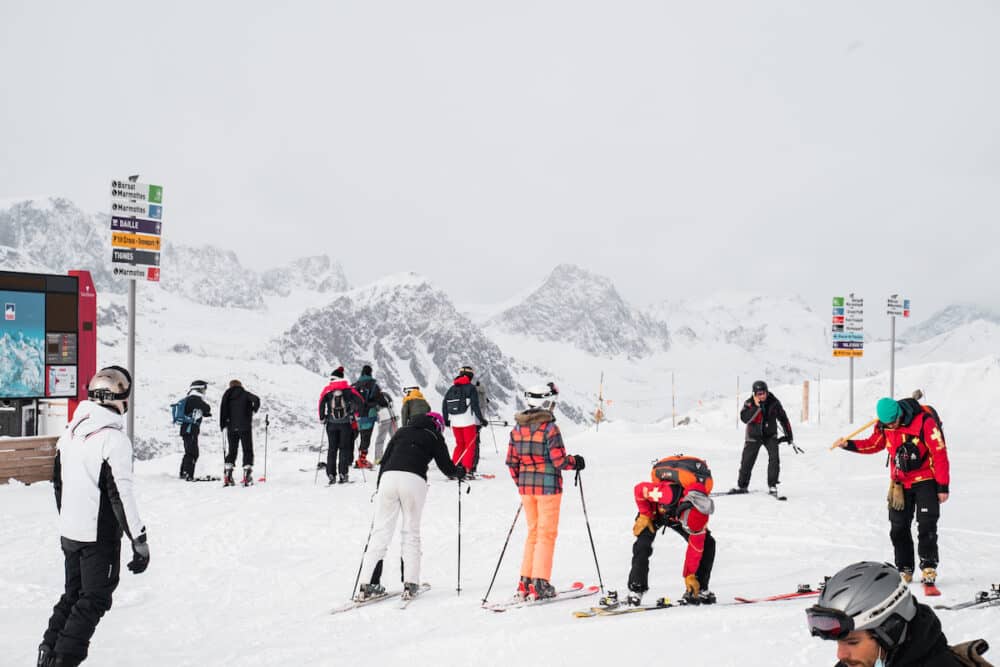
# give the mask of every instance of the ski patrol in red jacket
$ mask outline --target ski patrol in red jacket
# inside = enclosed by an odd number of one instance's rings
[[[922,410],[908,425],[892,429],[886,427],[880,422],[876,423],[872,435],[863,440],[848,440],[844,446],[846,450],[864,454],[874,454],[888,449],[891,479],[900,483],[908,490],[913,484],[929,480],[936,481],[939,493],[949,493],[950,469],[945,440],[943,435],[934,418]],[[908,471],[897,468],[900,460],[897,456],[901,447],[914,454],[908,460],[914,460],[913,469]]]
[[[696,572],[700,564],[705,542],[705,532],[709,517],[687,502],[687,496],[690,492],[699,491],[707,499],[708,493],[703,485],[699,483],[692,484],[686,491],[679,483],[664,482],[640,482],[634,486],[634,496],[640,515],[650,519],[654,529],[669,524],[679,524],[689,535],[688,546],[685,558],[682,576],[686,577]]]

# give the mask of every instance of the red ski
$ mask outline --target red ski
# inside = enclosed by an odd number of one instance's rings
[[[808,585],[800,585],[798,589],[795,593],[789,593],[759,598],[734,597],[736,601],[742,603],[752,603],[776,601],[806,597],[816,596],[820,594],[820,590],[814,590]]]

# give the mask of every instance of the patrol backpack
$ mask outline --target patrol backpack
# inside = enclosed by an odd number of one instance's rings
[[[903,443],[896,449],[894,460],[895,468],[902,472],[911,472],[921,469],[929,454],[929,444],[925,443],[925,450],[921,455],[917,439],[907,436]],[[909,418],[906,423],[911,423],[916,416],[922,414],[927,418],[932,420],[943,438],[942,422],[938,413],[933,406],[920,404],[916,399],[906,398],[899,401],[902,410]]]
[[[694,483],[699,483],[705,487],[706,493],[710,493],[713,486],[712,473],[704,460],[692,456],[676,455],[658,460],[653,466],[651,475],[652,481],[657,482],[667,481],[679,484],[686,492]]]
[[[179,425],[189,425],[195,423],[195,419],[193,414],[185,414],[185,410],[188,397],[187,396],[177,402],[171,404],[172,419],[174,424]]]

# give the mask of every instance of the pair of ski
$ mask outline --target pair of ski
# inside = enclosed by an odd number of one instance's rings
[[[333,608],[330,613],[335,614],[341,613],[389,600],[398,600],[397,609],[406,609],[410,602],[432,588],[429,583],[423,583],[414,597],[407,599],[401,599],[403,590],[387,591],[386,593],[363,600],[353,600],[340,606]]]
[[[683,602],[675,603],[668,598],[658,598],[655,603],[647,605],[629,605],[623,601],[619,601],[573,612],[576,618],[588,618],[598,616],[614,616],[690,606],[701,606]],[[712,603],[712,606],[720,604],[724,606],[779,601],[815,596],[820,594],[820,590],[814,590],[808,585],[800,585],[796,592],[757,598],[736,597],[734,603]]]
[[[1000,584],[993,584],[990,591],[983,591],[977,592],[973,600],[959,603],[952,605],[935,605],[934,609],[953,610],[957,610],[971,608],[983,608],[995,606],[1000,606]]]
[[[762,492],[758,490],[748,490],[744,491],[734,490],[729,491],[715,492],[710,494],[712,497],[757,494]],[[787,501],[789,497],[776,492],[767,492],[767,495],[779,501]]]
[[[593,595],[600,591],[600,587],[595,585],[587,586],[580,581],[572,583],[570,587],[557,591],[555,597],[538,599],[536,600],[529,598],[522,599],[517,597],[505,601],[490,603],[484,600],[481,608],[496,612],[505,612],[512,609],[545,605]]]

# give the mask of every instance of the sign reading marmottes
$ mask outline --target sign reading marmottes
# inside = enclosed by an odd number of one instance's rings
[[[159,281],[163,207],[163,187],[158,185],[135,182],[126,179],[111,181],[111,212],[112,272],[114,276],[129,279],[144,279],[148,281]]]

